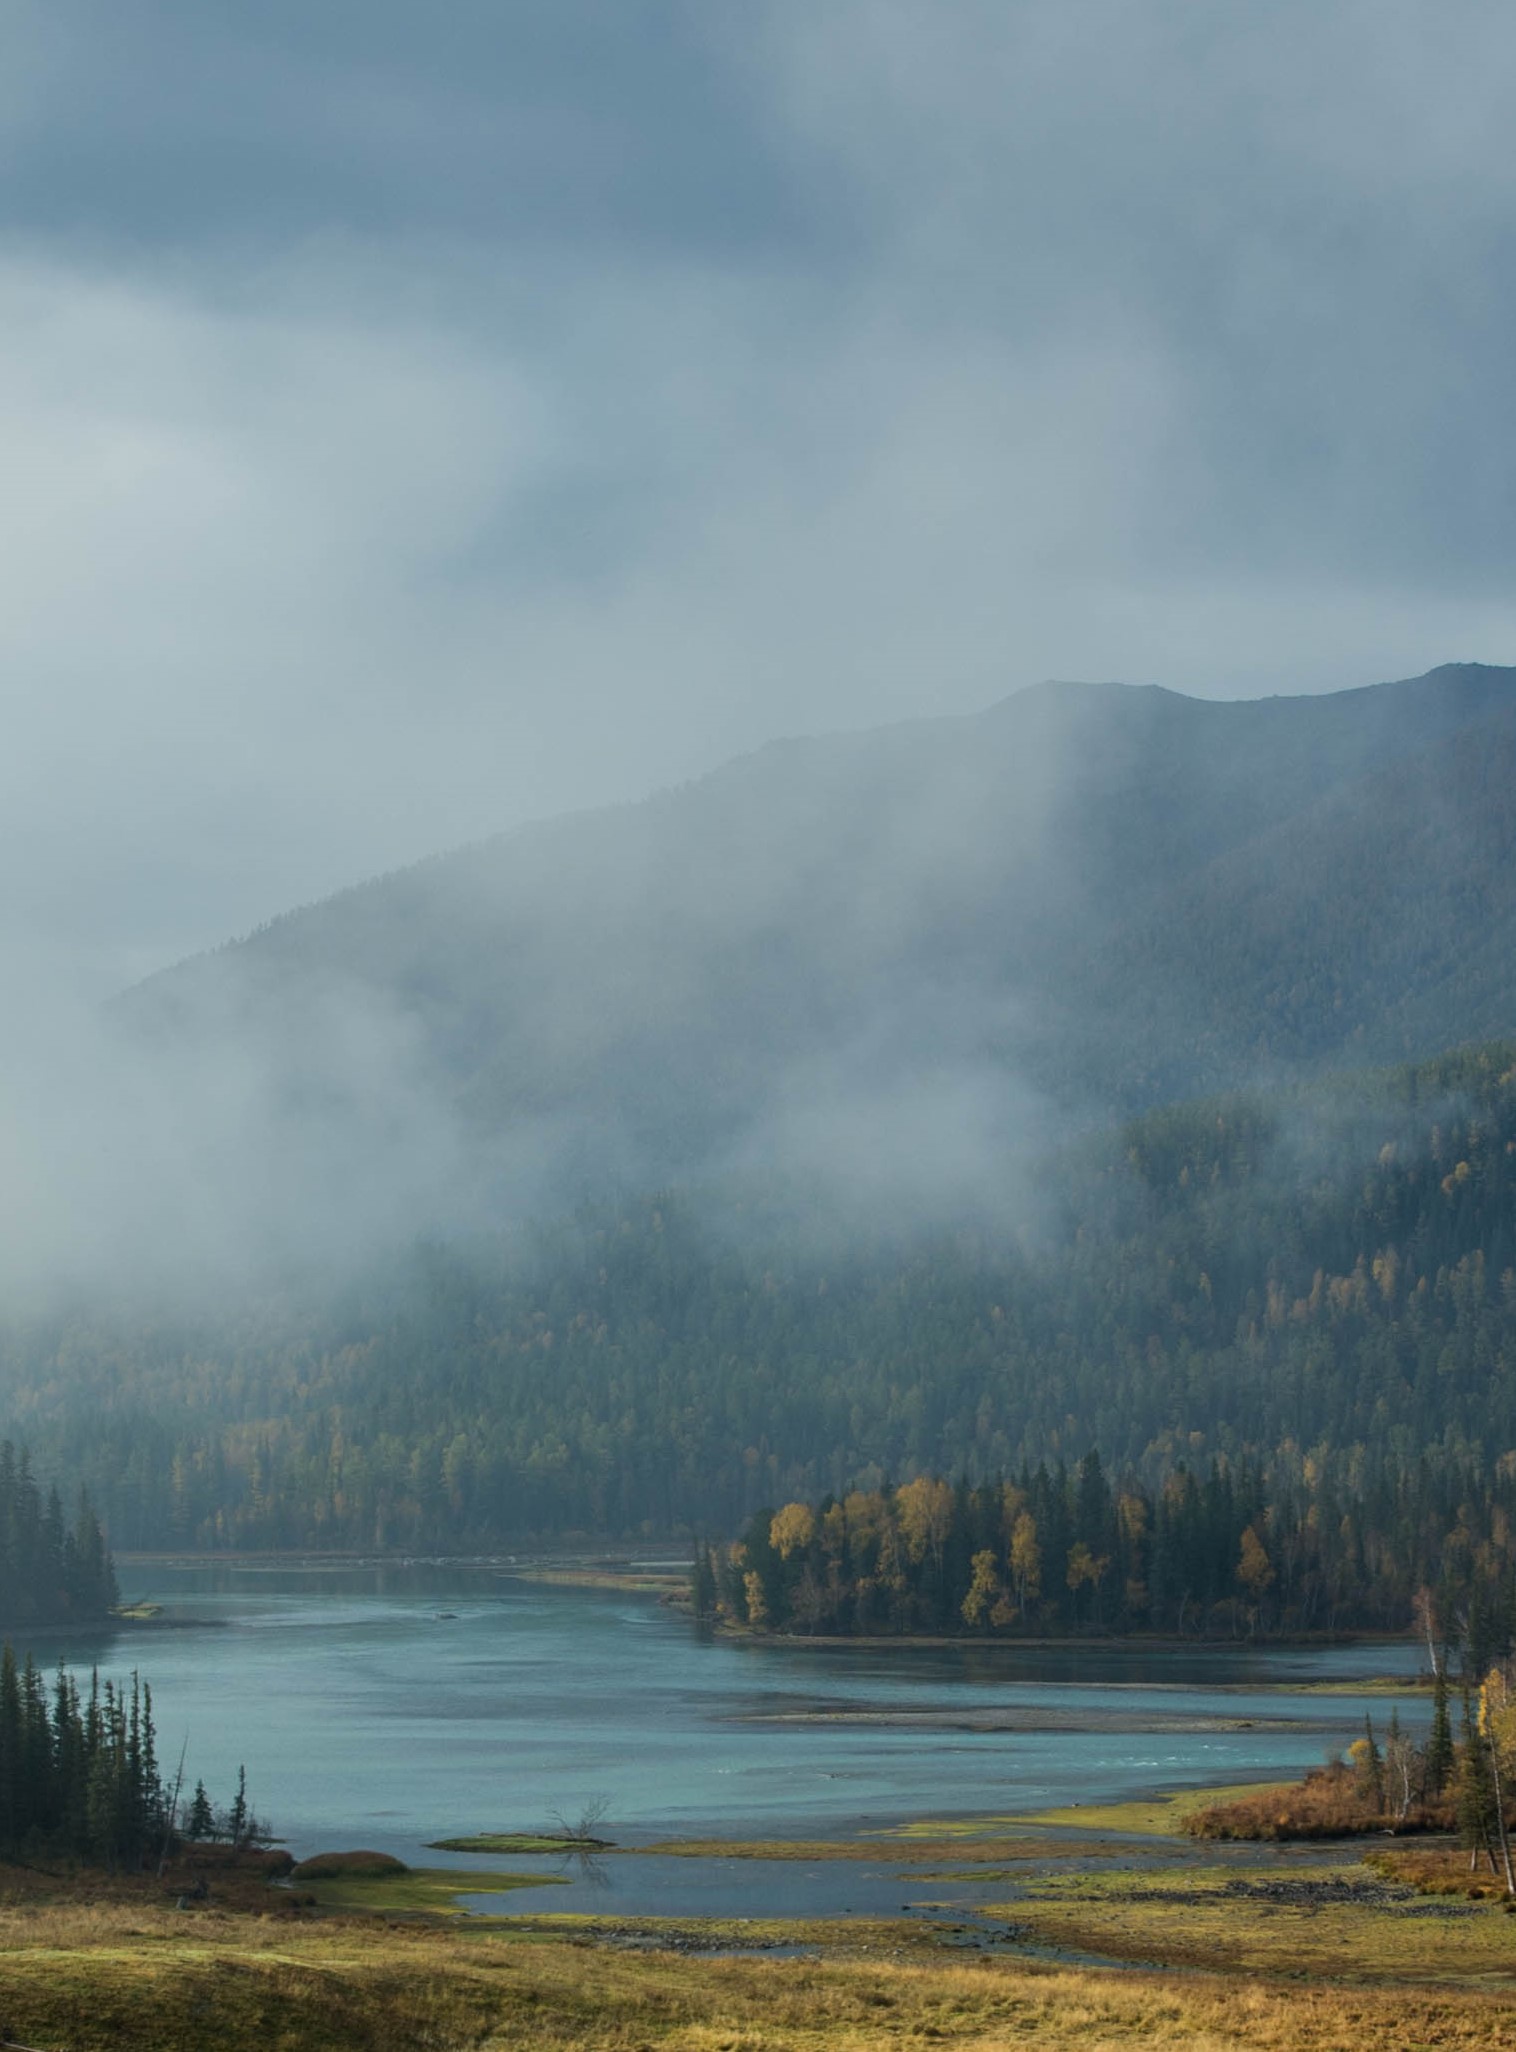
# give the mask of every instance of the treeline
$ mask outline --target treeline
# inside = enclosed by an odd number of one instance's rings
[[[760,1507],[879,1489],[886,1477],[964,1473],[975,1483],[1100,1450],[1109,1468],[1155,1493],[1182,1462],[1202,1478],[1213,1460],[1285,1476],[1308,1455],[1355,1491],[1366,1477],[1396,1477],[1426,1449],[1446,1472],[1489,1476],[1516,1444],[1516,1048],[1501,1043],[1397,1072],[1160,1111],[1098,1138],[1072,1139],[1028,1180],[1017,1170],[1000,1211],[931,1230],[849,1222],[797,1190],[735,1185],[588,1208],[558,1225],[460,1247],[423,1246],[321,1299],[243,1300],[202,1316],[89,1316],[0,1334],[0,1365],[17,1429],[55,1469],[84,1477],[119,1546],[475,1550],[562,1534],[733,1533]]]
[[[29,1454],[8,1441],[0,1443],[0,1625],[45,1625],[102,1619],[119,1601],[113,1562],[89,1498],[82,1494],[72,1527],[66,1523],[58,1490],[53,1486],[44,1496],[31,1471]]]
[[[1131,1474],[1113,1485],[1094,1450],[1070,1473],[1061,1465],[978,1486],[930,1477],[759,1513],[735,1544],[698,1548],[692,1586],[695,1613],[755,1630],[808,1634],[963,1634],[1004,1637],[1138,1632],[1225,1637],[1403,1628],[1419,1613],[1439,1663],[1454,1648],[1480,1673],[1516,1646],[1516,1457],[1502,1459],[1493,1475],[1437,1459],[1370,1468],[1314,1456],[1275,1461],[1269,1468],[1215,1461],[1202,1474],[1180,1465],[1153,1489]]]

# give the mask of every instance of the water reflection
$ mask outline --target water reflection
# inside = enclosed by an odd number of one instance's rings
[[[580,1848],[559,1856],[557,1866],[558,1875],[566,1881],[577,1884],[582,1892],[595,1893],[609,1893],[613,1886],[610,1870],[605,1857],[598,1852]]]

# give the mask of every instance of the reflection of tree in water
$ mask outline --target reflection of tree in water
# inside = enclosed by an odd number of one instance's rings
[[[565,1847],[559,1861],[559,1872],[598,1891],[609,1892],[613,1885],[610,1872],[600,1855],[609,1844],[595,1835],[610,1806],[610,1797],[598,1794],[584,1803],[572,1818],[556,1809],[550,1813],[553,1824]]]
[[[595,1849],[584,1847],[565,1851],[558,1860],[558,1871],[569,1879],[578,1881],[597,1891],[609,1892],[614,1886],[608,1863]]]

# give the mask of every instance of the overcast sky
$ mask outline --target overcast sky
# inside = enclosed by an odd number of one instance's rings
[[[645,793],[776,735],[978,707],[1042,676],[1115,677],[1222,696],[1362,684],[1458,659],[1516,662],[1516,152],[1509,141],[1516,12],[1502,1],[1284,0],[1249,9],[1200,0],[518,0],[0,0],[0,676],[0,944],[91,994],[370,873],[534,816]]]

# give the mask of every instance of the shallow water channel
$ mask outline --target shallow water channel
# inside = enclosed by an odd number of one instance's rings
[[[297,1854],[365,1845],[416,1863],[561,1876],[543,1888],[476,1901],[481,1909],[718,1916],[890,1914],[945,1892],[881,1855],[878,1863],[685,1859],[636,1852],[663,1838],[842,1838],[904,1821],[1105,1802],[1169,1786],[1297,1775],[1360,1731],[1366,1707],[1387,1720],[1393,1698],[1299,1693],[1303,1684],[1415,1672],[1418,1650],[1408,1642],[1283,1652],[1246,1648],[816,1646],[713,1639],[647,1596],[519,1581],[493,1568],[430,1567],[147,1567],[123,1572],[123,1595],[164,1605],[162,1623],[101,1641],[50,1642],[37,1653],[119,1673],[136,1664],[153,1686],[161,1755],[171,1772],[187,1740],[186,1773],[224,1803],[244,1761],[252,1803]],[[427,1840],[488,1830],[538,1830],[603,1798],[602,1832],[627,1850],[591,1862],[429,1853]],[[1406,1695],[1401,1720],[1419,1728],[1425,1699]]]

